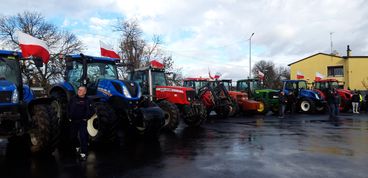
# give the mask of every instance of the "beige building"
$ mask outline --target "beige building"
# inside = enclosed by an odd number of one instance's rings
[[[323,79],[336,79],[344,83],[344,88],[347,88],[361,90],[368,90],[364,87],[363,83],[368,81],[368,56],[352,56],[349,46],[347,46],[347,56],[341,56],[333,55],[322,53],[318,53],[299,60],[288,65],[290,68],[290,75],[291,79],[297,79],[297,75],[303,75],[305,80],[306,80],[310,83],[314,82],[316,76],[323,76]]]

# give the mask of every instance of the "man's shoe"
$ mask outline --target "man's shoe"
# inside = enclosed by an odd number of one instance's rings
[[[80,149],[81,151],[80,147],[76,147],[75,149],[76,153],[80,153]]]
[[[80,153],[80,160],[85,161],[87,160],[87,158],[86,154],[82,153]]]

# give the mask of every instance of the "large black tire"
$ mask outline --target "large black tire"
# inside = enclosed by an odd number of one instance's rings
[[[54,110],[55,111],[55,115],[58,119],[58,124],[60,128],[60,145],[59,149],[62,148],[68,149],[71,148],[70,139],[70,122],[68,117],[67,116],[68,102],[66,97],[65,94],[56,92],[52,92],[54,93],[51,93],[51,97],[55,100],[51,103],[51,106]]]
[[[228,100],[228,99],[225,98],[224,100],[223,98],[220,105],[215,107],[215,111],[217,115],[217,117],[223,119],[228,118],[230,112],[232,108],[231,109],[231,104]]]
[[[316,109],[315,104],[312,100],[304,98],[305,99],[302,99],[299,103],[300,111],[304,113],[313,113],[315,110]]]
[[[30,139],[30,149],[32,153],[52,153],[55,149],[58,143],[60,134],[58,118],[56,116],[55,112],[51,106],[43,105],[35,105],[32,109],[32,119],[31,117],[32,122],[31,127],[28,132]]]
[[[177,106],[176,105],[165,100],[163,100],[158,102],[158,106],[165,112],[165,123],[163,129],[173,131],[177,128],[179,124],[180,112]]]
[[[116,116],[115,112],[110,105],[105,103],[99,102],[93,104],[95,111],[94,115],[87,121],[87,131],[89,135],[89,141],[92,143],[97,143],[102,142],[109,143],[114,142],[117,136],[117,132],[118,120]]]
[[[207,118],[207,112],[206,108],[202,102],[198,100],[194,100],[189,106],[184,106],[183,117],[184,123],[186,124],[190,127],[197,127],[201,125]]]

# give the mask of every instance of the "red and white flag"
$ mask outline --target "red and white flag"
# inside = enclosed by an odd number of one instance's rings
[[[214,75],[214,79],[219,79],[220,78],[222,74],[220,72],[216,72],[215,77]]]
[[[260,80],[264,80],[264,78],[265,74],[262,72],[258,70],[258,78],[259,76]]]
[[[324,78],[324,75],[320,74],[322,73],[316,72],[315,81],[319,81]]]
[[[105,43],[101,41],[100,40],[100,44],[101,56],[113,58],[119,59],[120,57],[113,49],[110,45],[108,45]]]
[[[49,61],[50,57],[50,55],[46,42],[44,41],[22,32],[21,31],[17,31],[18,38],[19,44],[20,47],[22,52],[22,56],[25,58],[32,57],[41,58],[45,64],[46,63]]]
[[[298,70],[296,75],[297,79],[304,79],[304,74],[303,74],[299,71]]]

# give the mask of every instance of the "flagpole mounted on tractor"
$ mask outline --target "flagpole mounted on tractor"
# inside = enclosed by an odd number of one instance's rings
[[[249,39],[249,78],[251,78],[251,39],[255,33],[253,32],[249,38],[248,41]]]

